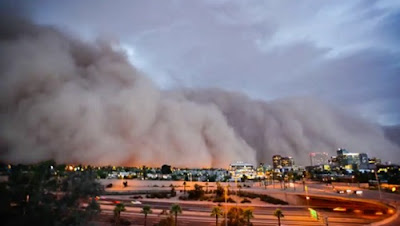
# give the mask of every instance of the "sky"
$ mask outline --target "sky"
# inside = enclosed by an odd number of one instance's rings
[[[355,112],[373,123],[384,125],[393,125],[400,124],[400,8],[400,1],[392,0],[370,1],[304,1],[300,3],[292,1],[239,1],[217,0],[191,1],[180,0],[164,1],[48,1],[38,0],[15,5],[22,6],[37,23],[57,26],[86,40],[103,39],[115,41],[126,51],[131,62],[148,76],[162,89],[170,89],[179,87],[200,88],[214,87],[244,93],[255,99],[268,100],[297,96],[317,97],[340,108]]]

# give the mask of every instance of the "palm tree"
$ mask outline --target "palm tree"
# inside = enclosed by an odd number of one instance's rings
[[[145,215],[144,226],[148,225],[147,224],[147,215],[152,213],[151,207],[147,205],[143,206],[141,213],[143,213]]]
[[[253,211],[253,209],[251,208],[246,208],[243,212],[243,214],[247,221],[247,225],[249,226],[250,224],[250,219],[254,218]]]
[[[120,203],[116,205],[114,209],[115,224],[118,225],[120,224],[120,215],[122,211],[126,211],[124,204]]]
[[[178,204],[173,204],[171,207],[171,211],[170,209],[171,214],[174,214],[175,216],[175,226],[177,225],[177,218],[178,214],[181,214],[182,213],[182,209],[180,205]]]
[[[274,215],[275,216],[278,218],[278,226],[282,225],[281,224],[280,219],[282,217],[283,219],[284,215],[281,209],[280,210],[279,208],[275,210]]]
[[[183,183],[184,191],[184,195],[186,192],[186,181],[184,181]]]
[[[221,216],[223,216],[223,212],[222,208],[218,206],[214,206],[212,209],[210,217],[211,216],[216,218],[216,225],[218,226],[218,218]]]
[[[244,217],[243,210],[242,208],[236,207],[231,207],[228,212],[227,215],[227,220],[228,220],[227,224],[230,225],[236,225],[234,226],[241,225],[245,225],[246,223],[246,221]]]

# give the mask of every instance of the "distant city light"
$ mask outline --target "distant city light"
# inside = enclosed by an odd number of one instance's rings
[[[341,207],[337,207],[333,209],[333,211],[344,212],[348,209]]]

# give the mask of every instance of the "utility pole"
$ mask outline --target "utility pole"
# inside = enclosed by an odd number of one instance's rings
[[[377,174],[377,170],[374,170],[376,180],[377,180],[378,189],[379,193],[380,201],[382,198],[382,197],[380,185],[379,179]]]
[[[236,196],[237,199],[239,197],[238,192],[238,187],[237,178],[235,178],[235,184],[236,190],[235,188],[236,192],[235,190]],[[236,200],[236,208],[238,205],[238,200]]]
[[[328,226],[329,226],[328,217],[329,216],[325,216],[324,218],[325,222],[325,225]]]
[[[225,188],[225,226],[227,226],[227,211],[228,213],[227,208],[227,202],[228,190],[226,185]]]
[[[308,195],[308,188],[306,185],[305,187],[306,199],[307,203],[307,207],[309,207],[309,201],[310,197]]]

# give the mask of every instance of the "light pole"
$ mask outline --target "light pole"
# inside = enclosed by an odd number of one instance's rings
[[[377,172],[378,171],[374,170],[376,180],[377,180],[378,189],[379,193],[380,201],[382,199],[381,190],[379,180],[377,173]]]
[[[235,185],[236,189],[235,193],[236,195],[236,199],[239,197],[238,194],[238,189],[237,178],[235,178]],[[236,200],[236,206],[236,208],[238,204],[238,200]]]
[[[309,207],[309,201],[310,197],[308,195],[308,188],[309,187],[305,186],[306,197],[307,203],[307,207]]]
[[[228,192],[227,187],[226,185],[224,191],[225,189],[225,226],[227,226],[227,194]]]

